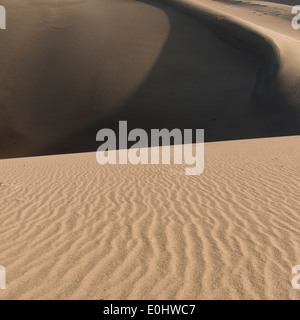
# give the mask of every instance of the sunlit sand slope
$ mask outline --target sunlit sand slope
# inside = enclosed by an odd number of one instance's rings
[[[86,154],[43,157],[0,161],[1,186],[0,219],[0,263],[7,268],[7,289],[0,291],[0,299],[75,299],[206,299],[210,298],[227,299],[299,299],[299,292],[291,287],[292,267],[300,263],[299,223],[300,137],[288,137],[205,144],[206,169],[201,176],[185,176],[183,166],[168,166],[98,165],[94,153]]]

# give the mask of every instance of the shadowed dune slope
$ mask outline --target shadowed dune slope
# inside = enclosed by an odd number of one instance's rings
[[[291,64],[283,64],[290,57],[297,57],[298,47],[294,46],[291,54],[282,55],[282,47],[289,53],[291,48],[283,39],[281,46],[272,35],[264,38],[263,31],[253,25],[251,29],[226,14],[212,13],[205,1],[191,14],[172,4],[190,1],[167,1],[100,0],[73,1],[23,2],[4,0],[9,16],[9,28],[1,35],[0,87],[1,109],[0,138],[7,141],[6,146],[1,146],[0,154],[2,158],[8,157],[86,151],[95,151],[98,145],[95,140],[96,132],[105,126],[116,129],[119,120],[129,120],[129,128],[204,128],[206,133],[206,141],[210,141],[299,134],[299,89],[299,77],[290,72]],[[218,2],[208,1],[209,5],[224,5]],[[280,55],[280,64],[276,61]]]

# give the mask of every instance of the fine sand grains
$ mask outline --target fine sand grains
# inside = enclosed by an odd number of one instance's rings
[[[113,165],[101,166],[96,162],[95,153],[6,160],[0,161],[0,264],[7,268],[7,289],[0,291],[0,299],[210,299],[299,299],[299,292],[291,287],[292,267],[300,263],[299,228],[300,136],[294,137],[261,139],[213,143],[207,143],[205,147],[205,172],[199,176],[185,176],[183,166],[143,165]]]

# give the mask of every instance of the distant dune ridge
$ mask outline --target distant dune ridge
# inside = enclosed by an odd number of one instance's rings
[[[0,31],[0,158],[9,158],[0,160],[0,264],[6,268],[6,290],[0,290],[0,299],[299,299],[299,291],[292,288],[292,267],[300,264],[299,221],[300,145],[300,66],[298,62],[300,33],[291,27],[293,1],[177,0],[85,0],[81,1],[65,0],[34,1],[1,0],[7,11],[7,30]],[[127,120],[129,128],[205,129],[205,170],[201,176],[186,176],[182,165],[99,165],[96,160],[96,132],[105,127],[117,129],[119,120]]]

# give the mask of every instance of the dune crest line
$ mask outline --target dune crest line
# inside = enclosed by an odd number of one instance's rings
[[[264,32],[263,27],[258,26],[253,23],[220,10],[219,8],[214,8],[212,3],[201,3],[191,0],[165,0],[165,2],[178,7],[195,17],[208,28],[218,35],[222,40],[235,48],[250,54],[260,62],[261,66],[258,72],[255,86],[253,91],[253,95],[260,98],[270,100],[275,103],[279,94],[283,96],[286,90],[282,88],[283,84],[278,79],[282,65],[281,48],[277,42],[268,32]]]

